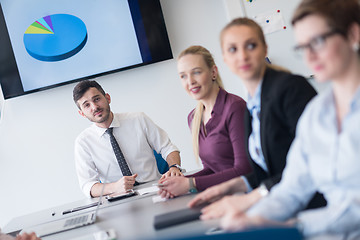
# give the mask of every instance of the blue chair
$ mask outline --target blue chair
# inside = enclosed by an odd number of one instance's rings
[[[162,174],[166,173],[169,169],[169,166],[167,162],[162,158],[161,154],[158,153],[154,150],[153,150],[155,158],[156,158],[156,161],[159,172]]]

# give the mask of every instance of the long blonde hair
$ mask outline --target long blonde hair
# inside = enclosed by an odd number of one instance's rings
[[[191,124],[191,128],[193,148],[194,155],[197,162],[199,161],[199,135],[202,119],[204,109],[204,105],[199,101],[193,113],[193,119]],[[178,60],[184,56],[187,55],[198,55],[202,56],[205,62],[209,69],[216,65],[212,55],[207,49],[201,46],[191,46],[186,49],[182,51],[179,55],[177,59]],[[219,74],[219,72],[214,80],[219,87],[223,89],[224,89],[223,83]]]

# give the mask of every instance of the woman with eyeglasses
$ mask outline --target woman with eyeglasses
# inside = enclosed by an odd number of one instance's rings
[[[222,222],[224,228],[232,230],[241,229],[257,225],[296,225],[306,237],[321,234],[345,234],[345,238],[354,239],[360,239],[360,105],[360,5],[358,0],[303,0],[295,11],[292,22],[298,46],[294,49],[303,53],[305,60],[319,82],[331,81],[332,85],[313,100],[306,108],[298,123],[296,137],[292,145],[287,158],[287,164],[281,182],[273,188],[269,195],[243,215],[227,213]],[[326,207],[313,210],[302,211],[316,190],[323,193],[328,203]]]
[[[199,194],[189,203],[190,208],[206,202],[212,202],[224,196],[240,192],[247,194],[228,196],[202,209],[202,219],[220,218],[227,211],[243,212],[264,197],[272,187],[280,181],[286,162],[286,155],[295,136],[296,124],[306,105],[317,93],[303,77],[291,74],[267,63],[265,59],[267,54],[267,47],[262,29],[255,21],[247,18],[236,18],[221,31],[221,44],[224,61],[230,68],[242,81],[248,91],[247,111],[245,117],[245,146],[249,160],[252,164],[254,172],[212,187]],[[308,207],[317,207],[325,204],[324,198],[318,195]]]

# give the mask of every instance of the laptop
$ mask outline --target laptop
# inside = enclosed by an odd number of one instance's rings
[[[82,214],[77,215],[72,217],[58,220],[48,223],[46,223],[30,227],[22,230],[21,233],[26,232],[35,232],[38,237],[43,237],[57,233],[81,227],[95,223],[97,215],[99,208],[102,203],[103,194],[107,179],[110,166],[109,164],[106,174],[104,182],[98,202],[95,210]]]

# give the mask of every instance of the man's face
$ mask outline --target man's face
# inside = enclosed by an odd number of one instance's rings
[[[100,91],[93,87],[88,89],[85,93],[77,102],[78,103],[80,108],[79,113],[83,116],[90,120],[92,122],[101,124],[109,120],[110,116],[110,97],[108,94],[102,95]]]

